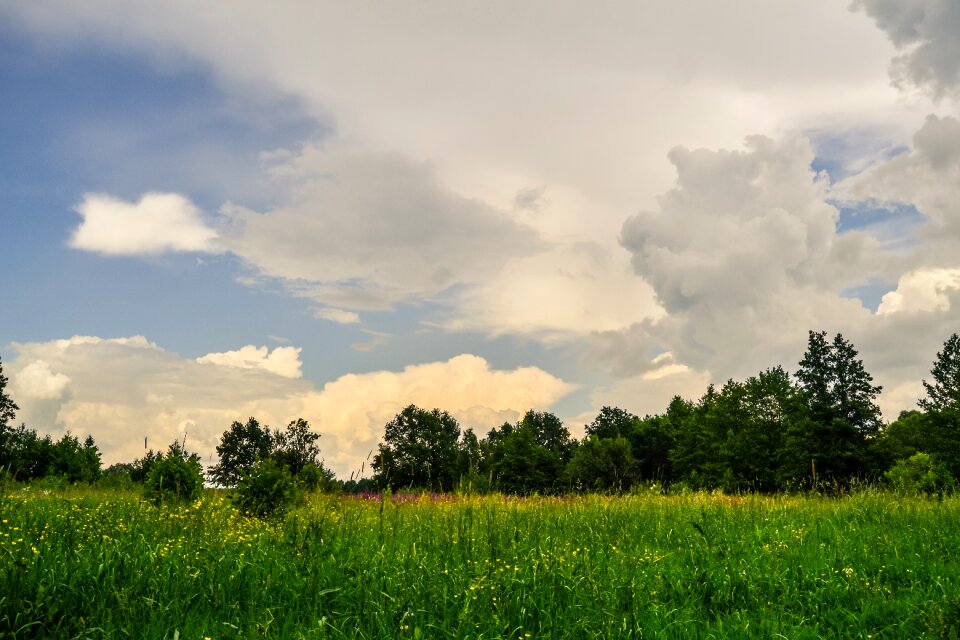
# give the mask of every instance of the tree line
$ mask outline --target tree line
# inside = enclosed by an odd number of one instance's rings
[[[472,428],[463,429],[447,411],[407,406],[385,425],[384,435],[371,464],[373,476],[336,480],[320,459],[319,436],[304,419],[292,420],[285,430],[272,430],[254,418],[230,424],[217,447],[218,461],[206,470],[207,482],[224,487],[245,487],[253,497],[297,487],[308,489],[370,490],[495,491],[511,494],[554,494],[575,491],[624,491],[638,485],[677,486],[733,492],[772,492],[827,487],[843,489],[858,481],[888,482],[905,489],[939,493],[953,488],[960,479],[960,338],[954,333],[938,352],[917,409],[904,412],[887,426],[875,401],[881,391],[864,367],[854,346],[839,333],[830,340],[825,332],[809,332],[806,352],[792,376],[778,365],[741,381],[730,380],[720,387],[711,384],[696,402],[675,396],[663,413],[641,418],[617,407],[603,407],[578,442],[555,414],[531,410],[515,423],[506,422],[480,438]],[[148,451],[141,459],[101,469],[100,454],[92,436],[82,442],[68,433],[57,442],[13,421],[18,408],[5,390],[7,382],[0,362],[0,475],[23,482],[52,476],[66,482],[136,483],[163,486],[162,474],[173,474],[197,492],[203,481],[199,459],[177,441],[165,452]]]

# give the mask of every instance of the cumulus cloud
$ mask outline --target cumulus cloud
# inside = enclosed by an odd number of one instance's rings
[[[359,469],[369,452],[376,449],[384,425],[399,409],[410,403],[449,410],[466,426],[482,433],[505,420],[514,420],[530,408],[547,409],[574,387],[537,367],[497,370],[479,356],[461,355],[446,361],[409,366],[400,371],[380,371],[342,376],[319,389],[303,379],[278,374],[268,369],[270,358],[279,351],[285,373],[292,373],[298,350],[288,351],[247,348],[203,358],[201,362],[171,353],[141,337],[113,339],[80,336],[43,343],[13,343],[16,358],[4,367],[21,410],[17,417],[42,432],[94,435],[107,464],[141,457],[144,436],[152,448],[163,448],[186,434],[188,448],[201,454],[206,465],[212,461],[220,436],[232,421],[254,416],[273,427],[281,427],[294,418],[304,417],[323,437],[319,443],[328,464],[343,477]]]
[[[217,234],[203,223],[201,211],[186,198],[176,193],[146,193],[136,202],[130,202],[105,194],[87,193],[75,210],[84,218],[70,241],[71,246],[78,249],[110,255],[158,254],[169,251],[194,252],[210,252]]]
[[[901,277],[895,290],[884,295],[877,311],[878,315],[906,312],[942,312],[950,310],[951,304],[947,292],[960,289],[960,268],[954,269],[923,269],[910,272]]]
[[[36,360],[18,371],[11,384],[12,392],[18,398],[30,400],[52,400],[60,398],[68,388],[71,381],[69,377],[61,373],[52,371],[49,364],[43,360]]]
[[[252,345],[247,345],[237,350],[219,353],[211,353],[197,359],[197,363],[207,363],[222,366],[246,369],[261,369],[283,377],[292,378],[300,378],[302,374],[302,363],[299,358],[301,348],[291,347],[276,347],[270,352],[266,346],[259,347]]]
[[[866,12],[902,53],[893,60],[890,72],[894,83],[899,86],[912,85],[927,91],[938,98],[951,94],[956,95],[960,85],[960,40],[957,36],[960,31],[960,4],[952,0],[856,0],[851,7]]]
[[[612,353],[611,345],[631,343],[649,349],[648,341],[672,350],[680,363],[721,376],[746,376],[775,363],[792,361],[808,329],[820,326],[847,326],[870,313],[857,301],[843,298],[840,290],[868,277],[884,256],[879,245],[860,233],[838,238],[836,231],[837,209],[826,201],[828,181],[811,170],[813,155],[806,138],[796,137],[778,141],[756,135],[746,140],[746,151],[672,150],[669,156],[678,173],[676,186],[661,198],[659,210],[641,213],[625,221],[620,240],[631,253],[635,272],[649,282],[667,315],[658,321],[632,327],[622,339],[601,335],[597,354]],[[620,370],[629,373],[631,368],[619,363]]]

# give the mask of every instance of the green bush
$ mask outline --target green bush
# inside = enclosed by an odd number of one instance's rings
[[[923,493],[928,495],[935,494],[941,495],[956,489],[956,481],[944,464],[938,462],[928,454],[920,452],[907,459],[897,462],[885,475],[895,489],[903,492],[917,494]]]
[[[241,479],[237,485],[231,498],[232,503],[246,515],[262,518],[279,517],[300,500],[300,493],[294,479],[286,469],[281,467],[270,457],[256,463]]]
[[[173,443],[165,456],[155,459],[147,476],[144,487],[144,498],[158,504],[166,502],[193,501],[200,497],[203,487],[202,467],[197,456],[188,454],[178,443]]]

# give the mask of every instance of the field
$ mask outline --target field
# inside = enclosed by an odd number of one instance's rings
[[[436,497],[354,498],[316,495],[282,522],[268,523],[242,518],[219,493],[210,492],[195,504],[158,509],[130,493],[94,491],[50,492],[30,488],[7,492],[0,506],[0,637],[5,638],[463,638],[873,638],[958,637],[960,617],[960,499],[901,498],[869,491],[838,499],[809,496],[737,497],[708,494],[560,498]]]

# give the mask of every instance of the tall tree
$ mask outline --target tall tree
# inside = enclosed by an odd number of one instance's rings
[[[209,477],[217,484],[223,486],[235,486],[244,474],[250,471],[256,462],[269,456],[273,447],[273,437],[268,427],[261,426],[255,417],[250,417],[245,424],[235,420],[228,429],[222,433],[220,444],[216,448],[219,459],[217,464],[208,468]]]
[[[845,482],[855,476],[863,476],[875,471],[870,463],[870,444],[879,433],[882,425],[880,411],[875,401],[882,388],[872,384],[872,377],[864,368],[853,345],[838,333],[831,344],[826,341],[826,332],[810,331],[808,348],[795,374],[810,412],[810,420],[798,422],[788,432],[785,457],[801,464],[797,470],[808,464],[811,475],[815,472],[819,478]]]
[[[926,450],[941,464],[945,465],[955,478],[960,479],[960,338],[955,332],[945,343],[942,351],[937,353],[937,357],[931,370],[932,382],[922,381],[928,396],[920,400],[918,404],[924,411],[924,421],[920,423],[925,427]]]
[[[460,433],[459,423],[448,413],[437,409],[429,411],[410,404],[386,424],[383,441],[378,445],[378,452],[372,464],[375,474],[374,478],[379,486],[395,489],[412,487],[436,490],[451,490],[458,480],[461,456],[458,444]]]
[[[937,353],[936,359],[931,370],[932,382],[922,381],[928,397],[919,400],[918,404],[925,411],[940,411],[960,408],[960,336],[955,332],[944,344],[943,350]]]
[[[576,442],[570,439],[569,432],[558,417],[551,413],[530,410],[515,425],[505,424],[499,429],[492,430],[487,439],[491,447],[491,466],[497,487],[504,492],[517,494],[550,493],[560,489],[565,466],[573,454]]]
[[[7,434],[8,429],[12,429],[16,412],[19,408],[6,392],[6,388],[8,380],[3,374],[3,368],[2,361],[0,361],[0,438]]]
[[[280,466],[284,467],[294,476],[298,476],[309,466],[320,468],[320,450],[317,442],[321,435],[313,431],[306,420],[300,418],[289,423],[285,431],[278,431],[273,434],[273,449],[272,456]]]
[[[632,432],[638,417],[618,407],[603,406],[593,421],[585,427],[586,436],[596,436],[600,438],[607,438],[628,437]]]

